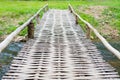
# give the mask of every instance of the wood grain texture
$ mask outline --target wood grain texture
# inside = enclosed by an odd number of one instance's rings
[[[10,67],[10,70],[4,75],[2,80],[118,80],[120,79],[118,74],[113,67],[112,67],[104,60],[103,60],[101,55],[94,44],[86,37],[83,31],[79,25],[76,25],[75,18],[68,10],[56,10],[52,9],[45,13],[39,25],[37,25],[35,32],[35,38],[28,41],[27,42],[19,53],[14,59]]]

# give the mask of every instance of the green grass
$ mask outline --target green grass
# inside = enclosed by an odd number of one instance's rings
[[[46,4],[47,3],[38,2],[28,1],[30,2],[24,1],[13,1],[15,2],[11,1],[1,1],[0,4],[0,35],[5,35],[9,34],[19,26],[21,25],[29,18],[36,12],[38,12],[36,11],[42,7],[42,6]]]
[[[113,20],[108,22],[112,25],[114,25],[114,27],[120,30],[120,1],[118,0],[99,0],[101,1],[95,0],[88,0],[72,1],[73,0],[67,1],[58,1],[60,0],[54,1],[17,1],[13,0],[15,1],[10,1],[0,0],[0,35],[8,35],[10,33],[25,22],[28,19],[39,9],[44,5],[48,3],[50,8],[59,9],[66,9],[68,8],[68,4],[71,3],[71,4],[81,17],[82,17],[89,22],[94,26],[97,27],[99,26],[98,22],[93,16],[87,15],[86,14],[81,12],[79,9],[80,6],[85,6],[89,7],[87,6],[97,5],[101,5],[111,7],[109,8],[103,12],[103,15],[108,15],[107,12],[109,11],[113,12],[108,16],[110,16],[108,20],[112,19]],[[26,31],[22,31],[24,32],[19,35],[24,35]],[[80,24],[84,26],[84,24],[82,23]],[[43,14],[42,12],[41,14]]]
[[[61,1],[46,1],[48,2],[44,1],[3,1],[1,0],[0,3],[0,35],[7,35],[9,34],[14,30],[21,25],[27,20],[35,13],[43,6],[48,3],[50,8],[59,9],[67,9],[68,7],[68,3],[70,2],[66,1],[65,2]],[[74,1],[72,1],[74,4],[77,3],[77,5],[80,4]],[[23,33],[19,34],[21,35],[22,34],[23,36]],[[44,13],[40,13],[41,15]],[[13,26],[15,27],[11,27],[11,25]],[[23,32],[25,32],[24,30]]]
[[[107,16],[108,16],[108,19],[107,20],[111,26],[113,26],[120,30],[120,8],[116,7],[111,7],[107,9],[104,9],[106,10],[102,13]]]
[[[76,11],[83,19],[87,21],[91,24],[96,28],[98,25],[99,27],[99,24],[95,19],[94,17],[80,12],[78,11]],[[87,32],[86,29],[87,28],[86,24],[79,20],[79,23],[85,33]],[[93,39],[97,39],[97,38],[93,32],[91,32],[91,34],[90,38]]]
[[[92,5],[102,5],[112,7],[120,7],[120,1],[118,0],[98,0],[100,1],[96,0],[91,0],[94,1],[89,4]]]
[[[118,0],[98,0],[100,1],[96,0],[85,0],[87,1],[83,1],[81,5],[77,6],[73,5],[75,10],[77,11],[77,14],[78,12],[80,16],[84,19],[90,23],[97,29],[100,29],[98,28],[102,26],[101,25],[100,21],[96,19],[92,16],[88,14],[83,13],[80,9],[79,7],[81,6],[85,8],[84,9],[88,8],[90,6],[96,6],[101,5],[99,6],[104,6],[109,7],[102,12],[103,14],[101,15],[106,16],[106,17],[101,21],[106,22],[114,29],[117,29],[119,32],[119,36],[120,34],[120,1]],[[83,29],[85,25],[82,23],[79,23],[82,25]],[[92,37],[96,38],[94,34],[92,32]],[[105,37],[105,36],[109,36],[107,35],[104,36],[104,33],[100,33]],[[108,39],[109,41],[109,38]]]

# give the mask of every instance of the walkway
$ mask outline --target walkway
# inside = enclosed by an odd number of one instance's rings
[[[46,13],[45,13],[39,25],[37,25],[35,35],[35,39],[31,40],[30,40],[25,44],[23,49],[19,52],[18,56],[13,59],[10,69],[3,78],[2,80],[120,80],[119,76],[117,72],[115,72],[115,69],[108,64],[102,57],[94,44],[89,40],[86,37],[80,26],[75,24],[75,19],[73,15],[67,10],[50,10]]]

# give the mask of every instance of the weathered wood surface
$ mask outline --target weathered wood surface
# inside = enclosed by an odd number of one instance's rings
[[[115,55],[116,55],[117,58],[120,59],[120,52],[109,44],[105,38],[101,35],[99,33],[91,24],[86,21],[75,12],[70,4],[69,3],[69,8],[70,12],[74,14],[75,16],[79,18],[79,21],[80,20],[86,24],[87,26],[85,27],[89,27],[87,29],[87,37],[90,37],[90,28],[94,33],[101,41],[105,47]],[[76,24],[78,21],[78,20],[76,20]],[[77,19],[77,18],[76,17],[76,19]]]
[[[35,33],[35,38],[30,40],[24,45],[23,49],[19,52],[18,56],[14,58],[10,67],[10,70],[4,75],[2,80],[120,80],[119,76],[117,72],[115,72],[115,69],[102,59],[102,57],[100,53],[92,42],[88,39],[86,37],[79,25],[76,25],[75,18],[68,10],[49,10],[48,12],[44,14],[43,18],[40,23],[42,24],[37,25]]]
[[[31,21],[28,26],[28,38],[33,39],[34,37],[34,23]]]

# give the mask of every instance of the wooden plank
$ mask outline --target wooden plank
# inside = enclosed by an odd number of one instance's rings
[[[120,80],[119,76],[117,72],[115,72],[115,69],[102,59],[102,57],[99,52],[95,46],[90,40],[85,37],[85,35],[79,25],[76,25],[74,20],[71,20],[76,18],[70,14],[68,10],[54,10],[52,9],[45,13],[42,19],[43,24],[38,24],[37,28],[35,32],[38,34],[38,37],[34,39],[30,39],[24,46],[22,50],[14,59],[11,64],[10,69],[2,78],[4,78],[1,80],[111,80],[109,79],[116,80]],[[41,28],[42,29],[38,30],[37,29]],[[92,50],[93,52],[89,51]]]
[[[40,16],[39,13],[36,17],[37,24],[40,24]]]
[[[34,37],[34,23],[31,21],[28,26],[28,39],[33,39]]]
[[[109,44],[105,38],[101,35],[99,33],[91,24],[86,21],[75,12],[70,4],[69,3],[70,11],[76,16],[90,28],[94,33],[101,41],[106,48],[115,55],[116,55],[117,58],[120,59],[120,52]]]
[[[86,35],[89,40],[91,36],[91,30],[88,26],[87,24],[86,26],[86,31],[87,29]]]

